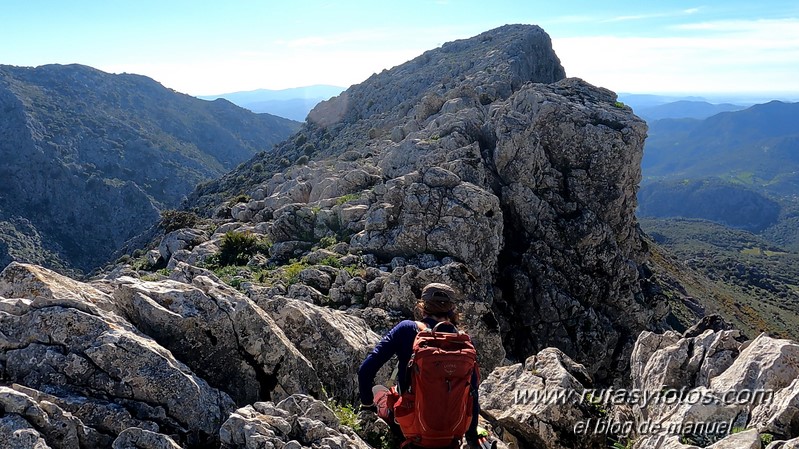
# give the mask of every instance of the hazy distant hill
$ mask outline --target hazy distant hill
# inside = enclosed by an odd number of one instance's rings
[[[646,141],[642,166],[644,181],[639,191],[639,215],[643,217],[686,217],[707,219],[734,227],[759,232],[771,241],[787,248],[799,248],[799,233],[796,228],[799,221],[799,129],[796,125],[799,112],[799,104],[774,101],[764,104],[756,105],[741,111],[721,113],[703,120],[687,119],[666,119],[650,122],[649,136]]]
[[[321,101],[326,100],[341,93],[345,88],[335,86],[323,85],[310,86],[278,90],[261,89],[250,91],[237,92],[208,96],[200,96],[201,99],[212,100],[218,98],[224,98],[240,106],[257,113],[267,113],[299,121],[304,121],[309,111]]]
[[[666,95],[644,94],[620,93],[618,95],[619,102],[620,101],[631,107],[636,113],[642,109],[650,108],[674,102],[683,101],[707,101],[704,97],[694,96],[676,96]]]
[[[58,268],[90,269],[99,265],[126,240],[155,222],[161,208],[174,206],[200,182],[219,176],[260,151],[265,151],[294,132],[300,124],[279,117],[251,113],[225,100],[207,102],[168,89],[148,77],[130,74],[112,75],[81,65],[48,65],[35,68],[0,66],[0,225],[3,243],[0,247],[0,268],[13,259],[31,261]]]
[[[639,206],[639,217],[681,217],[706,219],[732,227],[756,232],[761,231],[777,222],[781,209],[779,203],[749,188],[713,178],[708,179],[660,181],[650,182],[643,184],[638,192]]]
[[[737,111],[745,108],[745,106],[727,103],[715,104],[704,101],[695,101],[682,100],[653,106],[634,109],[635,114],[650,122],[661,119],[672,118],[688,118],[703,119],[722,112]]]
[[[722,177],[755,188],[761,188],[780,195],[791,195],[799,193],[799,128],[797,120],[799,116],[799,103],[773,102],[756,105],[741,111],[721,113],[703,120],[684,119],[680,120],[666,119],[650,123],[649,136],[646,141],[642,169],[645,177],[670,177],[694,179],[708,177]]]

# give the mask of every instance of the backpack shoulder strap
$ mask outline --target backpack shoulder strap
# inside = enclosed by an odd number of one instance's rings
[[[439,326],[444,325],[448,325],[452,326],[455,330],[455,333],[460,334],[463,332],[459,331],[455,325],[448,321],[441,321],[436,324],[432,329],[432,332],[435,336],[435,333]]]

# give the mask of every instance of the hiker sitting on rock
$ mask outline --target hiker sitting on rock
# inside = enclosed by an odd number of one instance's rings
[[[386,334],[360,366],[358,376],[362,408],[374,411],[389,424],[393,432],[413,447],[428,448],[458,448],[464,436],[470,445],[477,445],[478,399],[479,373],[475,350],[468,335],[458,332],[459,315],[456,309],[457,292],[447,284],[431,283],[424,288],[415,309],[417,321],[403,320]],[[373,386],[377,371],[396,354],[398,358],[398,387]]]

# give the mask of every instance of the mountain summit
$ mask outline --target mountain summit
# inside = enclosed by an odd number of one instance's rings
[[[406,63],[373,76],[311,110],[308,121],[291,140],[281,143],[273,153],[261,154],[219,180],[202,186],[188,198],[194,210],[256,224],[274,243],[293,242],[295,250],[331,234],[344,241],[352,253],[363,254],[378,268],[426,254],[442,265],[455,262],[471,275],[462,287],[475,297],[477,338],[494,348],[491,363],[501,363],[503,351],[520,360],[551,344],[583,362],[600,380],[618,376],[638,331],[659,326],[668,309],[665,303],[651,302],[642,289],[645,258],[634,215],[646,124],[617,100],[614,93],[566,76],[546,33],[537,26],[509,25],[463,40],[447,43]],[[227,208],[228,199],[243,192],[252,198],[248,203]],[[388,294],[365,297],[367,304],[385,307]],[[402,297],[411,302],[413,292],[402,289]]]
[[[255,115],[224,100],[208,102],[175,92],[144,76],[126,74],[112,75],[81,65],[48,65],[35,68],[0,66],[0,233],[3,237],[0,247],[0,267],[13,259],[41,263],[64,270],[88,271],[102,264],[128,239],[157,221],[159,209],[174,207],[200,182],[219,176],[259,151],[267,150],[297,129],[298,123],[265,114]]]

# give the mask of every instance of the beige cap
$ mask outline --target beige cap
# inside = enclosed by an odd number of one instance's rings
[[[442,283],[431,283],[423,288],[420,300],[427,302],[429,301],[452,302],[458,301],[459,294],[451,287]]]

